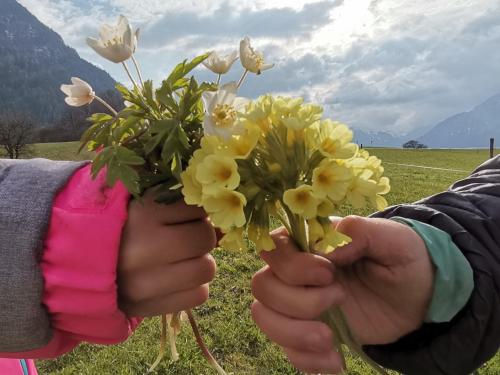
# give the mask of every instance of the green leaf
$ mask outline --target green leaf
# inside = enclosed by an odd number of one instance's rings
[[[176,66],[167,79],[166,82],[171,88],[179,80],[184,77],[206,59],[207,59],[210,53],[206,53],[206,54],[196,57],[192,61],[188,62],[186,60]]]
[[[143,165],[145,162],[145,160],[133,151],[125,147],[119,146],[116,149],[116,157],[120,163],[137,166],[138,165]]]
[[[106,147],[99,153],[97,155],[93,160],[92,162],[91,171],[92,178],[95,178],[101,169],[109,162],[113,155],[113,148],[111,147]]]
[[[108,114],[102,113],[95,113],[88,118],[88,120],[94,124],[99,124],[108,122],[114,120],[114,117]]]
[[[153,81],[151,80],[147,80],[144,84],[144,96],[146,100],[150,107],[157,109],[157,103],[154,98],[153,85]]]

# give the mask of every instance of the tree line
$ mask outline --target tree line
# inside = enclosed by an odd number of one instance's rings
[[[41,124],[29,114],[25,112],[16,112],[12,111],[0,113],[0,150],[2,150],[6,157],[13,159],[17,159],[21,157],[29,157],[31,153],[31,144],[36,143],[61,142],[77,141],[90,124],[87,119],[93,113],[106,111],[100,103],[94,102],[92,104],[79,108],[67,107],[55,122],[47,124]],[[99,95],[114,107],[118,111],[123,109],[124,105],[119,94],[111,90],[107,92]]]

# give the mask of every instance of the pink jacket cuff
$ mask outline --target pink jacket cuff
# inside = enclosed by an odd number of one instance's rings
[[[70,350],[83,341],[100,344],[115,344],[127,339],[139,323],[141,319],[127,318],[118,306],[117,283],[117,266],[122,229],[127,219],[127,208],[130,194],[119,181],[112,189],[105,186],[105,172],[101,172],[94,181],[90,175],[90,164],[76,172],[64,189],[57,195],[53,205],[52,214],[41,265],[44,278],[44,287],[43,302],[50,313],[54,337],[47,347],[23,354],[27,358],[50,358],[58,356]]]

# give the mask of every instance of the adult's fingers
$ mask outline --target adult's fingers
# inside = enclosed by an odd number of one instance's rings
[[[323,287],[313,287],[291,286],[278,279],[268,265],[255,274],[252,280],[252,292],[255,298],[268,307],[278,312],[293,318],[302,319],[315,319],[319,317],[323,311],[335,304],[340,304],[345,298],[345,292],[343,288],[340,284],[336,283]]]
[[[281,279],[284,283],[291,285],[300,285],[323,286],[333,283],[333,274],[334,268],[332,263],[323,257],[299,251],[293,241],[288,235],[284,229],[280,229],[272,233],[272,236],[277,248],[269,252],[261,252],[261,257],[271,268],[277,277]]]
[[[152,299],[135,304],[133,303],[125,303],[120,306],[122,310],[129,316],[149,317],[191,309],[204,303],[208,299],[209,293],[209,285],[207,284],[192,289],[171,294],[160,299]]]
[[[215,261],[211,255],[207,254],[203,256],[172,264],[166,268],[161,266],[151,269],[146,269],[135,272],[127,273],[122,273],[119,278],[120,293],[122,297],[133,303],[139,303],[146,300],[158,298],[183,291],[192,289],[209,282],[215,277],[216,267]]]
[[[335,374],[340,373],[344,367],[340,354],[333,350],[332,350],[327,353],[305,352],[292,348],[284,348],[285,353],[292,364],[301,371],[308,373],[324,373]]]
[[[345,266],[355,262],[363,257],[367,257],[384,266],[389,266],[401,264],[403,262],[411,260],[412,254],[401,250],[405,249],[409,243],[422,240],[412,229],[407,226],[391,220],[375,218],[367,218],[356,216],[348,216],[338,222],[335,229],[353,238],[352,242],[345,246],[337,249],[328,256],[336,265]]]
[[[326,324],[319,321],[311,320],[301,320],[293,319],[278,313],[273,310],[268,308],[257,300],[252,305],[252,316],[257,325],[269,339],[281,346],[309,352],[313,352],[324,353],[333,350],[333,336],[331,331]]]

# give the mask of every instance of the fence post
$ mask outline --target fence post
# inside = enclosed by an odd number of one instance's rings
[[[490,158],[493,158],[494,154],[494,138],[490,138]]]

